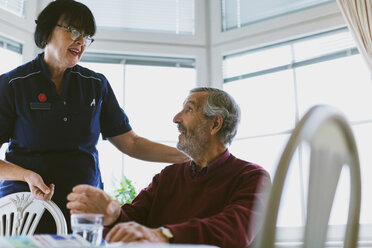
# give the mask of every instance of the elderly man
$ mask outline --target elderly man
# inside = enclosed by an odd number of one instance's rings
[[[193,160],[180,164],[175,164],[168,166],[155,176],[151,184],[140,192],[131,204],[125,204],[120,208],[119,204],[102,191],[87,185],[76,186],[68,197],[69,202],[66,206],[74,213],[103,213],[107,233],[105,237],[107,242],[158,242],[207,244],[231,248],[245,247],[251,243],[259,228],[251,223],[261,212],[264,196],[264,188],[271,185],[270,178],[267,172],[258,165],[238,159],[231,154],[227,148],[237,131],[237,126],[240,119],[240,109],[231,96],[219,89],[203,87],[191,90],[183,105],[183,109],[172,119],[177,125],[180,133],[177,148],[189,156]]]

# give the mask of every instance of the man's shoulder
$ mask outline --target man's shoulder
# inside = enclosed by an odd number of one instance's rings
[[[239,170],[251,173],[259,173],[267,175],[269,175],[269,173],[260,165],[256,163],[248,161],[238,158],[231,154],[230,158],[230,162],[232,167],[236,168],[236,170]]]
[[[164,168],[161,172],[161,174],[168,173],[172,173],[178,171],[183,171],[185,167],[189,166],[190,164],[190,162],[184,162],[186,163],[172,164],[165,167]]]
[[[177,181],[185,175],[185,167],[187,166],[186,163],[181,163],[183,164],[175,164],[169,165],[163,168],[159,173],[154,176],[153,181],[155,180],[156,182],[164,184],[162,183],[165,183],[166,184]]]
[[[270,187],[271,183],[271,177],[267,170],[262,167],[262,166],[252,162],[245,161],[245,160],[234,157],[234,161],[230,165],[230,169],[231,173],[229,178],[233,178],[234,182],[242,187],[250,187],[253,185],[261,185],[260,187],[266,188]],[[224,174],[229,174],[228,169]]]

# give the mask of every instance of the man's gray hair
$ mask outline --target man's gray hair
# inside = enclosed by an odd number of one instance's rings
[[[221,142],[225,145],[230,145],[237,132],[237,128],[240,121],[241,111],[240,113],[240,108],[233,98],[226,92],[222,90],[216,88],[206,87],[199,87],[190,90],[190,93],[201,92],[209,92],[207,99],[203,112],[207,118],[212,118],[216,116],[221,116],[223,119],[223,124],[217,135],[219,136]]]

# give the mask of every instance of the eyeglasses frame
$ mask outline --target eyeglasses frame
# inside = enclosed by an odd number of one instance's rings
[[[82,33],[75,29],[69,26],[65,25],[56,24],[57,27],[63,28],[68,31],[72,34],[71,38],[74,42],[82,36]],[[84,41],[84,45],[87,47],[89,47],[94,41],[94,40],[91,36],[87,35],[85,36],[83,36]],[[86,43],[89,42],[89,44]],[[74,37],[76,38],[73,38]]]

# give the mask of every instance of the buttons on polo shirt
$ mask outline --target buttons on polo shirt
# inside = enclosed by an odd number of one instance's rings
[[[67,103],[65,100],[62,101],[63,105],[63,109],[66,109]],[[67,116],[64,116],[63,118],[63,122],[65,122],[65,123],[69,121],[67,120],[69,120]]]

